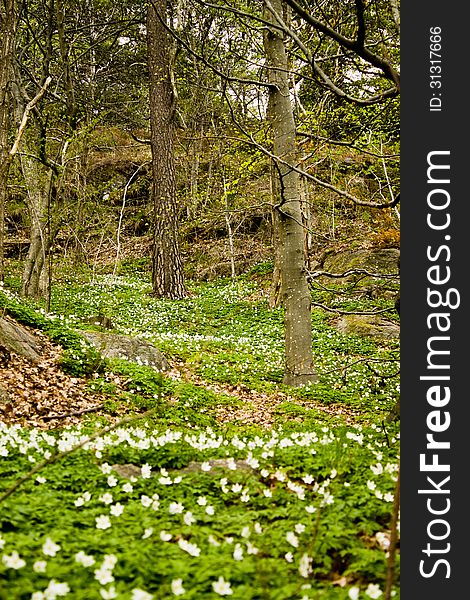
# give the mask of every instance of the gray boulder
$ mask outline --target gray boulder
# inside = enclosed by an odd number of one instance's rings
[[[141,338],[109,333],[95,332],[80,332],[100,353],[105,358],[121,358],[139,364],[151,366],[160,371],[168,371],[169,365],[165,357],[153,344],[146,340]]]

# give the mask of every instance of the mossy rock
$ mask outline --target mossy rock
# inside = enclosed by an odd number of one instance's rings
[[[398,263],[400,255],[400,251],[395,248],[387,248],[383,249],[360,249],[353,251],[344,251],[328,256],[324,262],[323,269],[335,273],[341,273],[351,269],[364,269],[374,273],[395,274],[398,272]]]
[[[336,324],[337,329],[343,333],[370,337],[384,340],[389,339],[398,338],[400,334],[400,326],[388,320],[383,319],[378,316],[364,315],[343,315]]]

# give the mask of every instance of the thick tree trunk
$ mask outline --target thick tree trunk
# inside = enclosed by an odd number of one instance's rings
[[[304,253],[305,232],[302,223],[300,184],[298,173],[281,161],[291,164],[295,163],[295,143],[296,131],[292,104],[290,98],[288,78],[288,62],[283,37],[275,28],[266,31],[264,42],[269,71],[270,90],[269,105],[269,117],[272,128],[274,153],[279,159],[275,164],[279,180],[279,190],[276,208],[278,215],[281,248],[280,255],[281,287],[281,296],[285,312],[285,368],[284,383],[291,385],[302,385],[317,379],[313,366],[310,292],[306,276]],[[282,15],[283,4],[282,0],[272,0],[271,4],[277,13]],[[274,18],[270,12],[266,10],[266,18],[275,23]]]
[[[181,298],[186,295],[181,257],[179,248],[175,166],[174,161],[174,127],[175,99],[171,77],[170,64],[170,42],[167,32],[160,19],[166,19],[166,0],[158,0],[148,6],[147,24],[150,97],[150,114],[153,184],[152,190],[154,207],[153,224],[152,277],[154,296],[174,299]]]

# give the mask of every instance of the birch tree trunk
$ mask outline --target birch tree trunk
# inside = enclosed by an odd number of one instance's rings
[[[304,253],[305,232],[302,223],[301,199],[299,174],[284,163],[295,164],[296,156],[296,148],[295,143],[296,131],[292,103],[290,98],[287,53],[282,35],[274,27],[265,32],[264,45],[269,71],[270,86],[268,116],[272,128],[273,144],[273,151],[278,160],[274,160],[279,182],[276,207],[279,228],[281,285],[281,297],[285,312],[285,365],[284,384],[298,386],[316,380],[316,375],[313,367],[310,293],[306,276]],[[283,14],[283,0],[271,0],[272,7],[279,15]],[[266,10],[266,19],[274,24],[275,20],[270,11]]]
[[[170,52],[170,39],[162,21],[166,19],[166,0],[157,0],[149,4],[147,16],[147,29],[148,43],[150,114],[153,183],[152,190],[154,207],[153,224],[152,276],[154,296],[175,299],[184,297],[186,292],[179,246],[175,167],[174,162],[174,120],[176,99],[171,77]]]

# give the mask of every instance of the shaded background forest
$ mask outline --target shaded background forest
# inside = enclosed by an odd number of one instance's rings
[[[128,260],[144,264],[151,258],[155,208],[152,196],[152,149],[150,143],[149,65],[146,2],[12,2],[3,16],[5,66],[2,84],[2,155],[11,157],[4,199],[6,277],[11,273],[11,259],[32,261],[44,284],[30,282],[24,266],[23,291],[26,295],[47,296],[46,271],[53,277],[55,261],[101,269],[105,263],[117,273]],[[260,262],[272,263],[276,244],[272,215],[279,189],[268,117],[268,64],[262,38],[271,3],[221,4],[176,2],[168,6],[167,57],[174,104],[174,156],[176,172],[177,216],[185,276],[193,279],[235,275]],[[304,18],[296,2],[280,5],[291,34],[283,34],[288,55],[292,110],[296,121],[296,164],[311,177],[301,177],[302,222],[305,228],[305,254],[309,271],[321,268],[326,255],[343,249],[399,247],[398,176],[398,91],[378,68]],[[309,15],[322,21],[334,33],[358,41],[363,34],[365,47],[393,66],[398,62],[398,19],[394,2],[309,3]],[[28,120],[13,155],[12,149],[25,114]],[[378,210],[374,205],[391,205]]]

